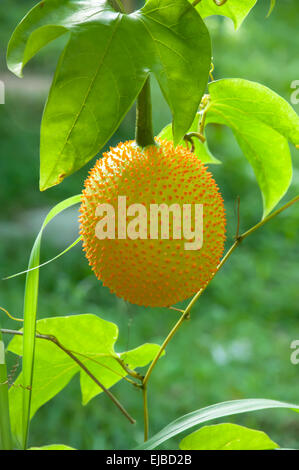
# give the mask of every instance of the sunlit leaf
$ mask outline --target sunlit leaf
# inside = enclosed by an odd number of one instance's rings
[[[292,176],[292,165],[288,140],[296,145],[299,141],[299,117],[286,101],[270,89],[260,84],[241,79],[225,79],[209,83],[210,103],[206,123],[214,123],[223,124],[231,128],[243,152],[253,169],[262,193],[264,208],[264,217],[276,206],[289,187]]]
[[[41,132],[41,163],[40,186],[42,190],[59,183],[66,177],[80,168],[98,153],[117,128],[138,95],[149,73],[154,73],[172,113],[174,140],[179,141],[192,124],[207,83],[211,59],[211,48],[208,30],[201,18],[186,0],[163,0],[149,0],[142,9],[128,15],[117,13],[105,0],[44,0],[28,14],[16,29],[8,48],[8,65],[13,72],[20,75],[23,67],[33,55],[52,39],[66,32],[70,32],[70,39],[60,58],[43,117]]]
[[[44,0],[32,8],[20,23],[14,32],[9,42],[7,54],[7,63],[10,70],[18,76],[22,76],[23,69],[27,62],[41,49],[50,42],[58,37],[79,25],[96,20],[106,8],[110,9],[108,3],[104,0]]]
[[[185,437],[180,443],[180,449],[185,450],[268,450],[280,447],[263,432],[247,428],[248,427],[241,426],[234,424],[226,423],[224,424],[205,426]]]
[[[254,6],[258,0],[227,0],[227,2],[220,6],[216,5],[215,0],[201,0],[196,7],[197,10],[203,18],[214,15],[219,15],[224,16],[230,18],[233,22],[236,29],[239,28],[246,17]],[[193,3],[193,1],[189,0]]]
[[[48,451],[55,450],[53,451],[60,450],[77,450],[73,448],[72,447],[61,444],[55,444],[51,445],[47,445],[40,447],[32,447],[27,450],[44,450]]]
[[[72,352],[107,389],[128,375],[116,359],[120,358],[131,369],[144,366],[153,359],[160,347],[155,344],[145,344],[135,349],[119,353],[115,352],[114,346],[118,336],[118,327],[113,323],[104,320],[91,313],[64,317],[56,317],[39,320],[36,327],[39,334],[55,336],[63,346]],[[99,388],[79,365],[53,343],[47,340],[36,338],[36,356],[32,389],[31,418],[41,406],[52,398],[66,386],[75,374],[80,373],[80,379],[83,405],[87,404],[91,399],[103,391]],[[12,425],[14,432],[18,430],[22,405],[21,390],[18,385],[22,382],[22,376],[19,376],[14,386],[10,390],[11,415]],[[22,337],[16,335],[9,345],[8,349],[18,355],[22,355]]]

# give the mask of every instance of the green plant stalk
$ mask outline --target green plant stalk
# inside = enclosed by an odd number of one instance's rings
[[[32,270],[40,264],[40,248],[43,230],[52,219],[54,217],[65,209],[81,202],[81,195],[76,195],[65,200],[57,204],[48,214],[35,241],[31,252],[26,280],[24,299],[24,326],[23,349],[23,360],[22,364],[23,380],[23,399],[21,421],[21,435],[18,437],[22,444],[23,449],[26,449],[28,437],[30,421],[30,415],[31,397],[33,377],[36,327],[37,307],[38,297],[39,275],[39,269]]]
[[[156,145],[153,134],[152,117],[151,91],[150,86],[150,77],[148,76],[142,89],[137,99],[136,116],[136,125],[135,138],[137,145],[142,148],[153,145]]]
[[[2,339],[2,334],[0,329],[0,450],[11,450],[13,446],[12,443],[11,428],[10,424],[9,407],[8,388],[7,369],[5,359],[5,348],[4,343]]]
[[[213,276],[207,285],[196,293],[186,308],[183,312],[180,318],[167,336],[157,354],[150,365],[143,380],[143,386],[146,386],[149,379],[158,361],[168,344],[184,322],[185,320],[189,318],[191,310],[214,277],[226,262],[233,252],[240,244],[243,240],[253,233],[258,229],[264,225],[269,221],[275,217],[295,203],[299,201],[299,194],[279,209],[275,211],[248,230],[242,234],[237,236],[235,241],[226,254],[222,259],[218,266]]]
[[[147,384],[145,383],[143,383],[141,387],[142,388],[143,400],[144,420],[144,441],[145,443],[148,439],[149,435],[149,414],[148,410],[147,391]]]
[[[22,363],[23,377],[23,393],[22,416],[22,446],[25,450],[27,446],[30,420],[31,393],[32,387],[34,362],[35,344],[36,322],[38,296],[39,274],[39,270],[32,271],[34,272],[27,273],[24,300],[24,328],[23,351],[23,359]],[[28,270],[40,264],[40,248],[41,232],[40,232],[34,244],[30,257],[28,268]]]

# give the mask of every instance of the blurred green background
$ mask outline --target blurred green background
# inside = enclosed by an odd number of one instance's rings
[[[299,249],[299,207],[294,206],[246,240],[215,279],[193,311],[191,321],[186,323],[169,346],[151,378],[149,389],[150,432],[154,433],[179,416],[204,406],[227,400],[246,398],[269,398],[299,403],[298,388],[299,367],[290,363],[290,343],[299,337]],[[57,187],[40,194],[38,187],[39,147],[39,129],[43,107],[54,69],[65,39],[59,40],[47,47],[25,70],[25,78],[21,81],[8,72],[5,63],[5,50],[11,33],[19,20],[35,2],[31,0],[0,0],[0,78],[6,85],[6,104],[0,106],[0,199],[1,203],[0,246],[0,278],[25,269],[32,244],[44,216],[54,203],[80,192],[88,170],[95,160]],[[207,20],[212,35],[215,78],[240,77],[260,82],[290,100],[292,80],[299,79],[298,54],[298,0],[279,0],[271,18],[265,19],[270,2],[261,0],[237,33],[230,20],[218,17]],[[39,318],[82,313],[93,313],[118,324],[120,331],[118,350],[134,347],[148,341],[161,343],[177,318],[175,311],[136,307],[116,298],[100,285],[90,270],[81,250],[78,246],[65,256],[41,270],[39,309]],[[143,440],[142,395],[126,383],[117,384],[112,390],[137,420],[134,427],[125,420],[105,396],[95,397],[84,409],[80,403],[79,380],[76,376],[64,391],[38,411],[32,422],[30,445],[40,445],[60,442],[82,449],[107,449],[130,448]],[[224,196],[228,219],[228,246],[232,243],[236,225],[235,202],[239,194],[241,201],[241,229],[245,230],[258,221],[262,214],[261,197],[251,169],[228,130],[215,126],[208,130],[210,148],[224,164],[210,167]],[[299,447],[299,418],[294,412],[268,410],[224,419],[263,430],[281,445],[287,447]],[[77,237],[77,210],[71,210],[51,224],[45,236],[42,248],[42,261],[51,258]],[[24,283],[24,276],[0,283],[0,304],[16,316],[22,316]],[[167,107],[154,82],[154,125],[157,133],[171,120]],[[132,109],[109,144],[134,137],[134,109]],[[298,152],[294,151],[294,173],[292,185],[284,202],[299,192],[299,173]],[[8,328],[19,328],[19,324],[2,317],[2,325]],[[165,444],[163,448],[176,448],[179,438]],[[9,355],[10,369],[16,364],[16,357]]]

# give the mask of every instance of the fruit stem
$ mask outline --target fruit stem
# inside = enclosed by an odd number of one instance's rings
[[[135,138],[137,145],[143,148],[152,145],[156,145],[153,134],[152,119],[151,89],[150,88],[150,77],[148,76],[142,89],[137,99],[136,118],[136,125]]]

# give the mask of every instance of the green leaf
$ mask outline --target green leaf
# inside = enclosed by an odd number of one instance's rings
[[[114,346],[118,336],[118,327],[113,323],[104,320],[92,314],[82,314],[73,316],[48,318],[37,321],[37,331],[41,334],[55,336],[63,346],[72,352],[107,389],[128,375],[118,361],[120,358],[131,370],[145,365],[153,359],[159,349],[159,345],[151,344],[145,344],[133,350],[120,353],[115,353]],[[34,370],[34,377],[32,387],[32,397],[30,418],[45,403],[51,399],[65,387],[76,373],[80,372],[80,379],[83,405],[85,405],[94,397],[103,392],[78,364],[52,342],[44,339],[36,339],[36,354]],[[21,374],[14,385],[10,390],[11,416],[13,432],[18,435],[20,412],[22,407],[21,390],[17,385],[23,382]],[[10,343],[8,349],[15,354],[22,355],[22,337],[16,335]]]
[[[202,0],[196,7],[197,10],[202,17],[203,18],[213,15],[218,15],[225,16],[232,19],[233,22],[236,29],[240,27],[242,23],[251,10],[256,4],[257,0],[229,0],[221,6],[216,5],[215,0]]]
[[[226,79],[213,82],[209,84],[210,100],[207,116],[206,123],[214,123],[223,124],[231,128],[243,152],[253,169],[262,193],[264,208],[263,218],[275,207],[287,190],[290,184],[292,176],[292,165],[288,140],[296,145],[299,141],[299,117],[292,108],[285,100],[268,88],[260,84],[241,79]]]
[[[155,448],[164,442],[177,435],[197,425],[211,420],[245,412],[278,408],[284,408],[299,411],[299,405],[296,405],[273,400],[263,399],[247,399],[243,400],[239,400],[224,402],[206,407],[185,415],[171,423],[136,449],[141,450],[149,450]]]
[[[154,74],[171,109],[175,142],[179,141],[192,124],[207,83],[211,59],[211,49],[209,33],[202,19],[187,0],[163,0],[149,0],[142,9],[129,15],[117,13],[104,0],[97,2],[90,0],[46,0],[32,9],[17,28],[11,40],[8,51],[8,64],[11,70],[20,75],[24,65],[37,51],[52,39],[66,31],[70,31],[70,39],[60,58],[48,99],[43,118],[41,132],[41,160],[40,189],[44,190],[56,184],[80,168],[96,155],[114,132],[140,92],[149,74]]]
[[[47,450],[45,451],[54,450],[77,450],[69,446],[61,444],[54,444],[52,445],[48,445],[40,447],[32,447],[27,450]]]
[[[28,268],[29,272],[27,273],[24,300],[24,336],[22,354],[24,355],[22,368],[23,372],[21,384],[22,403],[19,409],[19,425],[17,437],[22,448],[26,448],[29,428],[29,421],[31,397],[31,388],[33,377],[33,372],[35,348],[36,317],[37,313],[38,290],[39,282],[39,269],[35,269],[40,263],[40,249],[43,232],[50,221],[57,215],[66,209],[81,201],[81,195],[77,195],[69,198],[56,205],[49,213],[45,219],[38,235],[34,243],[31,253]]]
[[[198,156],[200,160],[204,163],[213,164],[221,164],[220,160],[213,156],[208,146],[207,141],[203,143],[196,137],[193,139],[194,145],[194,154]],[[158,136],[159,138],[164,139],[169,141],[173,141],[172,125],[168,124],[167,126],[162,129]],[[201,118],[200,113],[197,113],[196,117],[191,127],[187,132],[198,132],[198,123]],[[177,145],[187,146],[186,142],[182,138]]]
[[[8,45],[7,58],[7,64],[9,69],[21,78],[23,69],[29,60],[51,41],[79,25],[96,19],[107,7],[107,3],[103,0],[96,1],[92,0],[44,0],[31,9],[19,24],[13,34]]]
[[[175,144],[181,139],[192,124],[207,84],[211,62],[211,47],[209,33],[201,18],[187,0],[162,0],[149,0],[137,15],[144,24],[155,50],[153,57],[148,57],[151,61],[150,69],[156,77],[173,115],[173,130]]]
[[[205,426],[187,436],[181,441],[179,446],[181,450],[270,450],[280,447],[263,432],[234,424],[226,423],[224,424]]]

